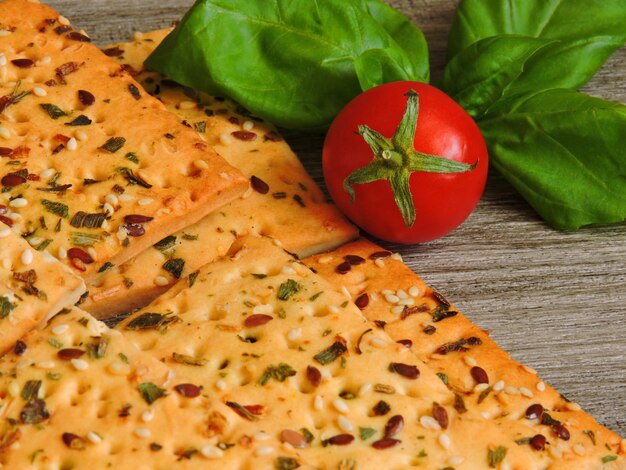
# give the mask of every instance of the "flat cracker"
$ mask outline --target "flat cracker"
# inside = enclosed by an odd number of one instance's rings
[[[139,348],[152,354],[175,371],[176,380],[187,381],[205,387],[222,419],[220,434],[235,444],[215,463],[227,467],[270,468],[285,449],[285,430],[295,431],[294,442],[299,442],[309,432],[314,436],[308,447],[297,450],[296,462],[306,468],[376,468],[397,469],[411,467],[442,468],[464,464],[460,468],[487,468],[489,455],[499,447],[506,447],[505,465],[512,469],[547,468],[553,461],[548,452],[536,452],[527,445],[518,445],[513,440],[529,436],[534,427],[520,419],[484,419],[476,408],[460,410],[458,397],[403,344],[394,343],[383,330],[372,328],[346,296],[266,239],[248,237],[235,243],[227,257],[204,267],[190,278],[183,280],[145,309],[136,312],[117,327]],[[391,417],[396,415],[404,417],[404,428],[394,437],[402,442],[385,449],[376,448]],[[415,381],[399,372],[392,364],[416,365],[421,374]],[[449,419],[445,429],[441,429],[434,410],[441,406]],[[392,410],[379,417],[375,412],[380,401],[388,403]],[[355,438],[348,445],[332,445],[343,433]],[[307,371],[311,365],[321,373],[318,387]]]
[[[32,247],[27,242],[4,226],[0,224],[0,356],[15,345],[20,338],[29,331],[44,323],[60,310],[77,302],[86,289],[84,282],[67,268],[45,252],[41,253]]]
[[[68,21],[46,6],[24,0],[2,0],[0,4],[2,13],[0,43],[0,173],[3,190],[0,202],[11,210],[1,219],[17,233],[27,234],[86,279],[92,279],[97,272],[126,261],[171,233],[191,224],[244,192],[248,186],[247,179],[223,160],[196,134],[166,110],[158,100],[151,97],[120,66],[97,49],[83,32],[73,30]]]
[[[147,250],[129,262],[103,273],[89,286],[90,296],[81,307],[102,318],[146,305],[183,276],[195,271],[201,266],[224,254],[236,237],[248,234],[267,235],[279,239],[287,250],[302,257],[332,249],[357,237],[359,231],[344,219],[337,208],[327,202],[322,192],[308,174],[294,153],[271,125],[253,117],[232,101],[190,92],[155,73],[143,70],[143,61],[170,30],[162,30],[138,35],[133,42],[114,45],[103,50],[135,73],[135,78],[154,96],[160,99],[171,112],[199,132],[200,136],[231,164],[253,179],[253,190],[243,199],[235,201],[184,230],[177,233],[159,248]]]
[[[466,406],[477,410],[486,417],[491,417],[504,424],[511,420],[523,420],[529,406],[539,403],[554,418],[562,422],[569,431],[570,439],[566,441],[558,439],[550,426],[537,424],[537,420],[525,420],[535,425],[535,432],[544,434],[552,444],[549,448],[553,459],[551,468],[575,468],[594,468],[599,468],[602,458],[613,453],[625,454],[624,443],[620,444],[620,437],[597,423],[576,404],[567,400],[538,377],[535,371],[515,361],[490,338],[487,332],[477,327],[456,309],[441,295],[429,287],[395,255],[363,238],[329,253],[308,258],[302,261],[329,282],[344,289],[361,308],[363,315],[396,340],[411,341],[413,352],[431,368],[445,379],[449,388],[464,398]],[[471,370],[477,366],[485,372],[488,384],[479,384]],[[626,465],[621,457],[617,465]]]

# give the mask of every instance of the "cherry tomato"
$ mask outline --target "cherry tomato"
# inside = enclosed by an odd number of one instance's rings
[[[405,81],[385,84],[371,89],[358,96],[345,107],[332,123],[325,140],[323,152],[323,172],[328,189],[337,206],[356,224],[369,233],[384,240],[408,244],[428,241],[441,237],[456,228],[469,216],[483,193],[488,169],[488,157],[486,145],[478,127],[470,116],[455,102],[443,92],[427,84],[416,82]]]

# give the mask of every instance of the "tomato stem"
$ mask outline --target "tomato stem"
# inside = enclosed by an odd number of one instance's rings
[[[416,215],[410,185],[410,177],[413,172],[420,171],[434,173],[459,173],[473,170],[477,166],[478,160],[473,164],[462,163],[439,156],[426,154],[415,150],[414,143],[419,111],[419,97],[417,92],[412,89],[404,95],[407,96],[407,104],[402,118],[392,138],[387,138],[365,125],[359,125],[358,131],[373,152],[373,159],[371,163],[352,172],[343,182],[344,190],[350,195],[351,203],[355,200],[354,184],[364,184],[383,179],[389,181],[395,201],[407,227],[411,227],[415,221]]]

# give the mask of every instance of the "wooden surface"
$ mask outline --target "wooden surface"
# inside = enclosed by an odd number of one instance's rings
[[[626,430],[626,224],[585,229],[572,233],[557,232],[546,226],[516,192],[498,175],[492,173],[481,203],[467,221],[452,234],[431,243],[409,247],[389,246],[402,253],[406,262],[430,284],[440,291],[478,325],[490,329],[495,340],[516,359],[538,370],[542,377],[570,399],[578,402],[600,422],[625,436]],[[133,31],[163,27],[180,18],[193,1],[187,0],[152,1],[144,0],[49,0],[52,6],[71,19],[74,24],[87,30],[98,44],[130,39]],[[455,0],[389,0],[410,18],[426,33],[430,46],[434,82],[440,76],[445,60],[446,39],[456,4]],[[590,94],[626,103],[626,50],[622,47],[584,90]],[[321,183],[320,153],[323,137],[294,134],[287,137],[315,178]]]

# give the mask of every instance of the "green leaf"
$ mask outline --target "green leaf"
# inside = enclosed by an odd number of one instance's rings
[[[59,216],[63,218],[67,218],[69,214],[69,207],[63,203],[42,199],[41,203],[47,211]]]
[[[495,450],[488,449],[488,464],[490,468],[497,468],[498,464],[502,462],[505,457],[507,452],[507,448],[502,446],[498,446]]]
[[[618,457],[615,455],[606,455],[601,458],[602,463],[608,463],[617,460]]]
[[[444,74],[440,87],[470,114],[473,118],[478,118],[494,103],[500,99],[522,74],[527,63],[535,54],[547,45],[551,41],[525,36],[501,35],[480,40],[462,51],[449,61],[445,69]]]
[[[199,0],[185,16],[177,28],[163,41],[146,61],[147,66],[184,85],[216,95],[229,96],[255,114],[285,128],[308,130],[323,130],[349,101],[363,90],[385,82],[404,80],[428,81],[428,62],[427,47],[423,36],[407,18],[378,0]]]
[[[372,428],[366,427],[359,427],[359,433],[360,439],[364,441],[376,434],[376,430]]]
[[[626,42],[626,3],[622,0],[605,0],[597,1],[577,0],[463,0],[458,7],[449,38],[448,57],[452,58],[479,40],[503,34],[515,34],[557,41],[544,48],[525,65],[525,69],[516,86],[518,92],[550,88],[564,88],[577,89],[590,80],[610,55]]]
[[[301,290],[301,285],[292,279],[288,279],[288,280],[280,285],[277,295],[277,299],[285,301],[287,300],[294,294]]]
[[[550,225],[563,230],[572,230],[588,224],[620,222],[626,218],[626,159],[623,154],[626,147],[626,106],[567,90],[548,90],[505,100],[492,109],[489,114],[479,125],[488,144],[491,162]]]
[[[13,310],[17,307],[17,304],[11,302],[8,298],[4,296],[0,296],[0,319],[6,318],[11,312]]]
[[[159,399],[166,395],[165,390],[150,382],[146,382],[138,385],[138,388],[144,400],[150,405]]]

